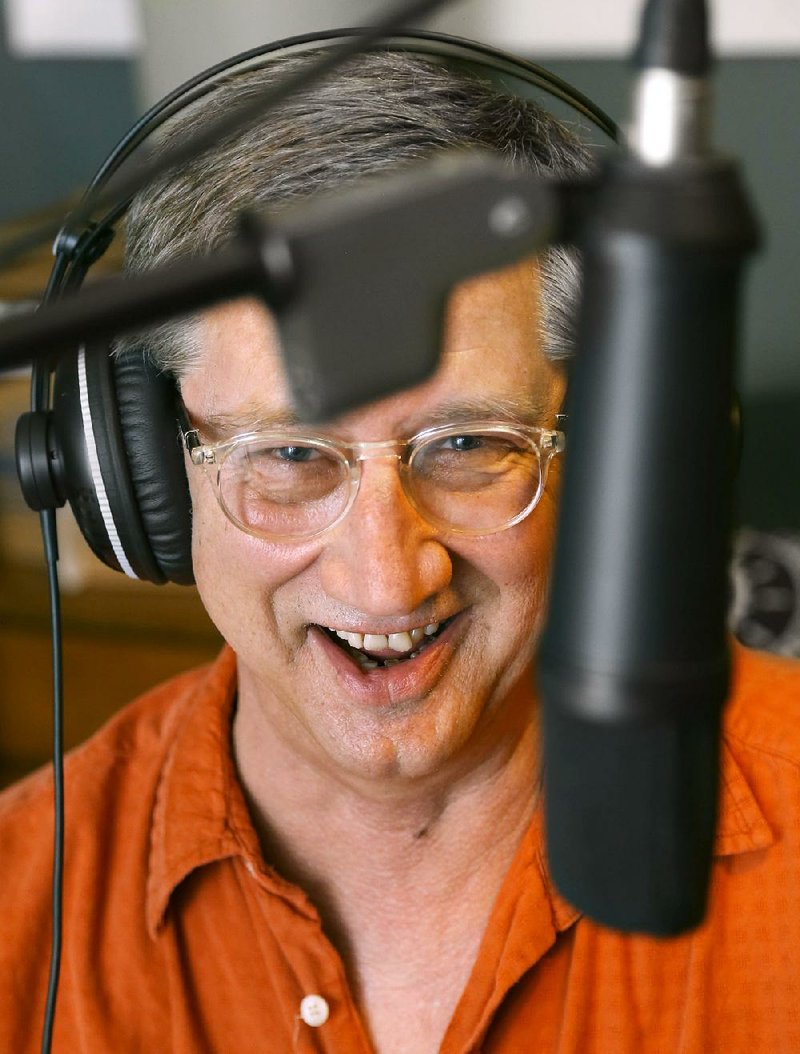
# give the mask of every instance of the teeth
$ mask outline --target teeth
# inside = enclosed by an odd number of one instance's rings
[[[353,647],[360,650],[364,647],[364,639],[362,635],[358,633],[339,630],[333,630],[334,633],[341,639],[345,641]]]
[[[388,639],[388,647],[397,652],[410,652],[413,646],[412,635],[406,631],[397,633],[389,634]]]
[[[387,635],[382,634],[364,634],[363,641],[363,648],[369,651],[375,651],[385,649],[389,646]]]
[[[358,651],[380,651],[388,648],[400,654],[405,658],[414,657],[419,653],[419,649],[411,650],[439,631],[441,623],[433,622],[423,627],[416,627],[411,630],[387,634],[377,634],[352,632],[330,627],[329,631]],[[361,656],[360,660],[372,662],[367,656]],[[388,660],[392,663],[400,660]],[[368,668],[374,668],[377,662]]]

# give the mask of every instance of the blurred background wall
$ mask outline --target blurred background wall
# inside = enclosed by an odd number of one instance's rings
[[[25,0],[0,0],[0,8],[6,17],[0,18],[0,203],[0,222],[13,220],[45,206],[84,185],[93,167],[100,164],[111,143],[130,125],[139,107],[136,62],[130,48],[121,51],[93,45],[89,39],[80,48],[54,47],[55,41],[36,41],[20,35],[19,13]]]

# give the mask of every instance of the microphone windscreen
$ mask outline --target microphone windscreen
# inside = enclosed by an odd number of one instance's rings
[[[671,717],[646,723],[602,723],[579,716],[563,705],[545,705],[543,718],[545,755],[545,809],[550,872],[561,893],[598,923],[621,930],[669,937],[701,923],[704,913],[717,809],[721,709],[702,707],[693,719]],[[558,696],[558,686],[550,684],[545,694],[550,701]]]

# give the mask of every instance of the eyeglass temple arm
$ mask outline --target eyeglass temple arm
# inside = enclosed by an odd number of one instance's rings
[[[203,445],[197,428],[192,424],[179,393],[176,391],[175,404],[175,410],[179,433],[182,442],[189,454],[193,464],[201,464],[205,458],[198,457],[196,453]]]

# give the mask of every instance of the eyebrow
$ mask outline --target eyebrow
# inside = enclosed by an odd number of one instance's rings
[[[545,417],[552,416],[553,412],[545,398],[523,397],[504,398],[499,396],[485,397],[463,398],[443,404],[424,414],[421,422],[422,428],[461,422],[468,423],[475,421],[494,419],[525,425],[539,425]]]
[[[213,413],[199,419],[198,426],[203,434],[214,440],[227,439],[239,434],[258,431],[280,430],[298,427],[301,423],[297,415],[289,410],[268,410],[264,407],[255,403],[249,403],[234,411],[227,413]]]

